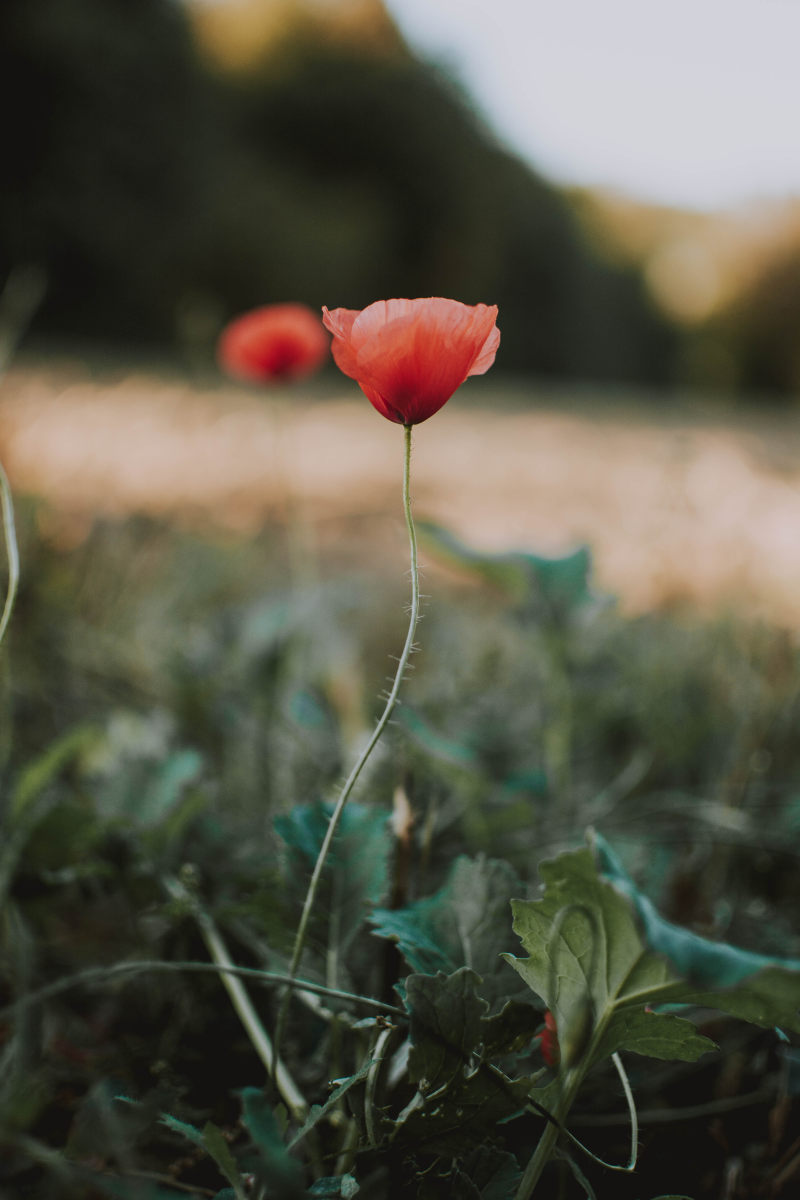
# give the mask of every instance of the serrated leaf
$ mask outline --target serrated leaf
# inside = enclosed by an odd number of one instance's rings
[[[540,866],[545,888],[541,900],[513,902],[514,926],[530,956],[526,959],[507,958],[555,1015],[563,1057],[570,1063],[591,1042],[591,1062],[620,1049],[692,1061],[712,1045],[695,1032],[690,1024],[665,1013],[642,1013],[645,1006],[682,1003],[714,1008],[766,1027],[779,1026],[800,1031],[800,973],[794,964],[711,943],[663,920],[625,875],[606,843],[602,843],[604,864],[613,872],[613,881],[600,876],[589,850],[571,852]],[[680,967],[692,970],[703,982],[680,978]],[[713,980],[731,981],[728,986],[707,984]]]
[[[507,863],[480,856],[473,860],[465,856],[457,859],[444,886],[435,895],[398,910],[376,909],[371,916],[376,936],[394,939],[412,970],[425,974],[434,974],[440,971],[448,975],[465,965],[482,977],[481,993],[492,1005],[507,998],[514,989],[513,977],[506,971],[499,952],[508,928],[508,903],[520,886],[515,873]]]
[[[609,883],[599,877],[590,851],[583,849],[541,864],[540,871],[546,888],[540,901],[513,901],[514,927],[530,957],[524,959],[505,956],[555,1016],[562,1055],[567,1064],[589,1052],[589,1064],[624,1048],[644,1054],[656,1049],[656,1057],[693,1061],[715,1044],[696,1033],[691,1023],[656,1013],[643,1014],[643,1010],[665,986],[673,986],[676,980],[665,961],[645,948],[630,904]],[[627,1008],[633,1009],[629,1021]]]
[[[482,1032],[484,1053],[488,1059],[521,1052],[528,1046],[542,1023],[541,1011],[527,1003],[511,1000],[498,1013],[482,1019]]]
[[[692,1022],[676,1015],[657,1013],[640,1008],[626,1007],[612,1017],[606,1030],[600,1038],[594,1052],[595,1061],[601,1061],[619,1048],[645,1056],[667,1061],[679,1058],[683,1061],[692,1062],[716,1048],[713,1041],[698,1033]]]
[[[409,1076],[414,1084],[424,1082],[426,1091],[436,1091],[450,1082],[457,1073],[474,1065],[472,1061],[483,1041],[481,1022],[487,1011],[487,1004],[477,996],[475,988],[479,980],[473,971],[463,968],[447,976],[441,973],[435,976],[411,975],[406,979],[406,1000],[410,1015],[410,1048],[408,1064]]]
[[[356,1085],[365,1079],[372,1064],[372,1060],[367,1060],[354,1075],[350,1076],[336,1087],[323,1105],[313,1105],[306,1120],[303,1125],[294,1136],[289,1144],[289,1150],[293,1149],[330,1110],[336,1106],[341,1098]]]
[[[507,1152],[491,1146],[478,1146],[465,1160],[462,1167],[463,1173],[474,1184],[481,1200],[510,1200],[521,1178],[522,1173],[513,1155]]]
[[[202,1142],[210,1156],[212,1157],[224,1176],[240,1194],[244,1194],[244,1185],[236,1162],[225,1138],[220,1128],[211,1122],[207,1122],[202,1132]]]
[[[416,1200],[512,1200],[523,1174],[513,1155],[491,1144],[483,1144],[476,1147],[462,1159],[454,1161],[446,1179],[440,1174],[441,1164],[434,1177],[426,1176],[420,1183]]]
[[[485,1059],[484,1043],[486,1004],[476,993],[477,975],[464,967],[451,975],[410,975],[406,981],[406,1000],[410,1016],[409,1078],[418,1085],[417,1102],[405,1113],[394,1134],[416,1148],[443,1154],[461,1154],[473,1148],[476,1137],[483,1140],[492,1125],[522,1109],[531,1082],[527,1079],[511,1080]]]
[[[158,1118],[159,1123],[185,1138],[193,1144],[204,1149],[214,1160],[224,1176],[239,1194],[243,1194],[244,1187],[238,1167],[220,1128],[208,1121],[202,1131],[190,1124],[179,1119],[168,1113],[161,1113]],[[117,1095],[114,1100],[141,1109],[143,1104],[124,1095]]]

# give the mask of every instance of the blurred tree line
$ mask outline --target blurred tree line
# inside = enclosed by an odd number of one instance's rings
[[[588,379],[661,383],[672,381],[679,334],[653,308],[638,269],[604,261],[592,250],[565,198],[495,142],[451,80],[414,58],[403,45],[380,53],[326,38],[324,26],[306,22],[287,34],[254,70],[239,75],[214,73],[197,54],[185,11],[171,0],[5,0],[0,7],[0,90],[4,115],[3,187],[0,191],[0,280],[16,263],[42,263],[50,283],[36,326],[45,332],[209,348],[223,320],[252,305],[289,299],[356,308],[388,295],[445,295],[500,304],[504,368]]]
[[[735,299],[709,321],[699,335],[706,338],[713,351],[723,357],[723,366],[733,378],[731,382],[738,389],[769,396],[800,394],[800,227],[791,238],[762,261],[759,268],[741,289]]]

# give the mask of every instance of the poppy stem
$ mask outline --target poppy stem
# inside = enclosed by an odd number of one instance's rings
[[[314,906],[323,870],[344,809],[361,772],[378,742],[394,710],[405,671],[413,646],[419,614],[420,599],[416,533],[413,519],[410,495],[410,470],[412,439],[412,425],[404,425],[403,506],[409,541],[412,589],[409,627],[392,686],[383,712],[376,725],[370,738],[346,780],[332,813],[312,874],[296,934],[288,976],[293,981],[298,970],[305,944],[309,922]],[[279,1052],[282,1042],[292,990],[288,988],[285,992],[279,1009],[274,1036],[275,1064],[279,1062]]]

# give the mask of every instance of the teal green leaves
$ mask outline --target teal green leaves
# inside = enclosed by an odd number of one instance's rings
[[[662,919],[648,898],[637,889],[609,844],[601,835],[593,832],[592,841],[602,873],[632,904],[641,923],[647,942],[652,949],[665,956],[684,979],[699,986],[717,988],[730,988],[756,972],[775,967],[795,973],[800,972],[800,961],[767,956],[720,942],[713,942]]]
[[[662,987],[650,1003],[682,1002],[717,1008],[731,1015],[764,1027],[779,1026],[800,1033],[800,961],[766,956],[725,943],[712,942],[667,921],[658,914],[651,901],[636,888],[607,842],[595,832],[593,840],[601,870],[617,891],[631,904],[641,928],[644,941],[671,968],[671,982]]]
[[[514,991],[514,978],[504,965],[499,952],[508,930],[508,908],[511,898],[521,890],[515,871],[506,862],[481,857],[472,859],[462,856],[456,860],[443,887],[432,896],[400,910],[375,909],[371,917],[377,936],[394,939],[412,970],[426,974],[451,973],[462,967],[468,967],[482,978],[481,993],[492,1005],[508,998]]]
[[[383,898],[387,887],[391,836],[385,812],[351,802],[344,811],[321,878],[319,902],[311,930],[313,948],[325,945],[327,953],[345,954],[363,927],[369,909]],[[327,827],[331,809],[321,804],[297,805],[290,812],[277,818],[274,826],[287,847],[284,873],[286,896],[299,907],[305,892],[305,885],[317,859]]]
[[[567,555],[552,558],[521,551],[493,554],[482,553],[468,546],[447,530],[431,522],[418,522],[417,528],[421,545],[446,563],[468,572],[501,590],[517,608],[529,609],[539,604],[551,615],[564,615],[590,598],[591,551],[584,545]]]

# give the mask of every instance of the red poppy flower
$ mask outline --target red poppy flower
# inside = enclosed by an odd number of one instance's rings
[[[537,1034],[535,1040],[539,1040],[542,1057],[546,1065],[550,1067],[557,1066],[560,1060],[560,1049],[558,1039],[556,1022],[552,1013],[548,1009],[545,1013],[544,1020],[545,1026],[543,1030]]]
[[[329,340],[318,317],[310,308],[297,302],[264,306],[243,314],[229,323],[223,331],[218,344],[218,361],[225,371],[236,378],[259,383],[298,379],[311,375],[322,363],[328,354]]]
[[[332,351],[338,367],[357,382],[377,411],[390,420],[408,426],[422,422],[438,411],[469,376],[485,373],[494,361],[501,334],[496,326],[497,307],[484,305],[469,306],[447,298],[379,300],[361,311],[323,308],[323,323],[334,336]]]

